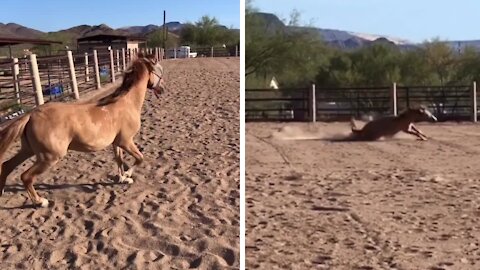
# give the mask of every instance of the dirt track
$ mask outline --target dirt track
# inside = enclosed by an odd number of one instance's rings
[[[118,184],[113,181],[116,170],[111,149],[91,154],[71,152],[54,168],[39,179],[36,186],[40,194],[56,203],[52,208],[35,210],[29,207],[31,203],[19,179],[19,175],[32,161],[28,162],[9,177],[5,194],[0,199],[0,269],[183,269],[187,268],[210,269],[237,269],[239,265],[239,59],[216,58],[206,59],[172,60],[164,63],[168,91],[158,100],[149,92],[143,112],[141,130],[135,140],[147,160],[134,174],[135,183],[129,186]]]
[[[246,133],[246,146],[247,268],[253,269],[476,269],[480,268],[480,126],[471,124],[455,124],[419,125],[420,129],[433,138],[428,141],[418,141],[408,135],[402,135],[389,141],[367,142],[332,142],[324,139],[338,133],[343,133],[349,129],[348,123],[316,124],[276,124],[248,123]],[[321,138],[320,140],[284,140],[299,135]]]

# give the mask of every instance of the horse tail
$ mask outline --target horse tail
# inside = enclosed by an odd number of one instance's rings
[[[2,130],[0,130],[0,164],[2,164],[2,158],[5,153],[14,141],[18,139],[23,133],[26,125],[30,119],[30,114],[26,114],[15,120],[5,128]],[[1,170],[1,165],[0,167],[0,172]]]

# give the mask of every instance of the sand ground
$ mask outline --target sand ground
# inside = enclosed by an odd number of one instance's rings
[[[19,178],[20,173],[33,162],[28,161],[11,175],[7,183],[6,192],[0,199],[0,269],[7,269],[213,269],[238,269],[239,263],[239,58],[205,59],[174,60],[164,62],[167,92],[158,99],[150,93],[147,97],[142,116],[142,129],[135,139],[146,160],[134,173],[135,183],[131,185],[117,184],[114,180],[116,170],[111,149],[93,153],[70,152],[61,162],[37,181],[36,187],[40,195],[55,202],[54,206],[44,209],[33,209]],[[13,154],[18,144],[7,155]]]
[[[248,123],[246,130],[246,177],[247,237],[246,241],[247,269],[365,269],[480,269],[480,125],[451,123],[421,124],[420,129],[433,138],[428,141],[419,141],[406,134],[389,140],[373,142],[332,142],[325,139],[348,133],[349,125],[345,123],[290,124],[274,123]]]

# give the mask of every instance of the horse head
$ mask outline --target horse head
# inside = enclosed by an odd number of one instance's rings
[[[164,71],[158,60],[152,55],[149,55],[144,57],[146,65],[148,66],[149,74],[149,80],[147,85],[147,89],[148,88],[153,90],[155,95],[159,98],[159,95],[163,93],[166,89],[165,82],[163,78]]]

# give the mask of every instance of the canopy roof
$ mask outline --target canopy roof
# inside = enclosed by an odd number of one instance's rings
[[[58,44],[62,44],[62,42],[49,40],[39,39],[20,38],[14,37],[1,37],[0,35],[0,47],[13,45],[24,44],[45,45]]]

